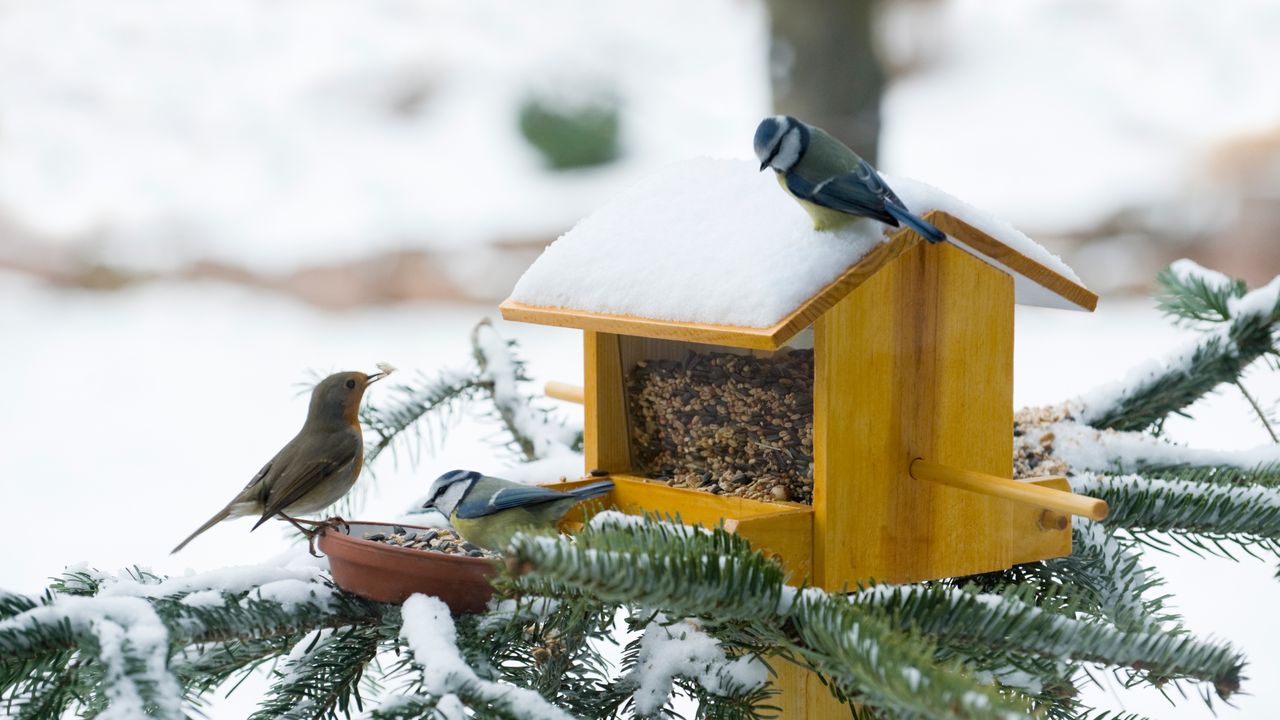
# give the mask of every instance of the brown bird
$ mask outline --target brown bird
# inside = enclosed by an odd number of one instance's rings
[[[340,499],[351,489],[359,475],[363,459],[363,439],[358,412],[364,392],[369,385],[391,373],[392,367],[379,364],[381,372],[370,375],[360,372],[339,372],[322,379],[313,390],[306,420],[302,428],[249,482],[227,505],[171,551],[175,554],[196,537],[223,520],[256,515],[260,518],[252,529],[278,515],[308,533],[292,517],[320,511]]]

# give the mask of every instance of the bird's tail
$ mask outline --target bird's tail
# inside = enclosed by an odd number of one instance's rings
[[[222,510],[207,521],[199,528],[175,547],[170,554],[174,554],[178,552],[196,537],[209,529],[216,524],[226,519],[230,516],[230,506]]]
[[[602,496],[613,490],[614,484],[612,480],[605,480],[599,482],[593,483],[569,490],[567,493],[576,499],[580,501]]]
[[[903,208],[887,204],[886,209],[889,214],[924,237],[929,243],[938,243],[945,240],[946,235],[933,225]]]

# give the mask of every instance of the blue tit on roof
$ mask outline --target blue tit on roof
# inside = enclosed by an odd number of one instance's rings
[[[918,233],[931,243],[942,242],[947,237],[938,228],[909,211],[873,167],[851,149],[821,129],[807,124],[791,116],[781,115],[764,119],[757,128],[754,139],[754,150],[761,163],[760,169],[771,168],[776,172],[780,185],[801,204],[813,219],[816,231],[838,227],[860,217],[872,218],[894,227],[905,225]]]
[[[428,499],[422,508],[437,510],[449,518],[454,528],[463,539],[478,546],[499,551],[506,547],[518,530],[554,532],[557,525],[573,506],[580,502],[605,495],[613,489],[613,482],[608,480],[589,484],[562,492],[541,487],[522,484],[472,471],[454,470],[442,475],[433,482]]]

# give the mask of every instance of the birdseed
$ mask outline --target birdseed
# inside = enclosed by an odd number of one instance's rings
[[[789,501],[812,504],[813,482],[813,351],[790,350],[763,357],[720,352],[689,352],[683,360],[642,360],[628,376],[627,386],[633,443],[640,467],[647,476],[680,487],[765,501]]]
[[[404,548],[438,552],[453,555],[484,558],[501,558],[501,554],[475,545],[464,540],[453,530],[442,528],[436,528],[421,530],[408,530],[394,525],[390,532],[379,532],[365,533],[362,537],[366,540]]]
[[[1069,465],[1054,454],[1054,442],[1056,438],[1052,432],[1038,432],[1041,427],[1072,418],[1065,406],[1040,406],[1026,408],[1015,413],[1013,433],[1014,437],[1014,477],[1018,479],[1069,474]]]

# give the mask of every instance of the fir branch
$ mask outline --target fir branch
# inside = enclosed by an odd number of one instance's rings
[[[377,403],[367,403],[361,411],[361,425],[377,437],[375,441],[365,445],[365,463],[370,464],[399,439],[410,437],[416,441],[414,447],[432,447],[464,405],[475,398],[486,387],[477,372],[441,371],[434,378],[419,372],[413,382],[393,385]]]
[[[1233,382],[1253,410],[1256,416],[1274,443],[1280,444],[1280,439],[1272,425],[1271,420],[1253,396],[1248,391],[1244,386],[1241,380],[1238,378]]]
[[[433,378],[420,373],[413,383],[395,385],[390,389],[394,399],[368,403],[361,411],[361,422],[377,439],[365,446],[365,463],[370,464],[389,447],[394,448],[401,438],[417,440],[416,447],[432,447],[449,426],[453,417],[469,403],[483,397],[491,402],[496,416],[509,437],[508,443],[525,462],[540,459],[561,448],[581,450],[581,431],[569,426],[550,411],[533,407],[533,397],[520,392],[520,384],[528,381],[525,362],[515,353],[516,344],[499,336],[488,320],[483,320],[473,329],[471,337],[473,367],[460,371],[443,371]]]
[[[1157,274],[1156,281],[1158,289],[1156,295],[1157,307],[1163,312],[1183,321],[1196,322],[1225,322],[1231,318],[1230,300],[1244,296],[1248,288],[1242,280],[1231,278],[1221,273],[1204,268],[1189,260],[1183,259],[1175,262]]]
[[[486,318],[476,325],[471,335],[473,354],[499,419],[510,436],[510,444],[525,463],[544,458],[559,448],[575,449],[581,446],[581,431],[570,427],[548,410],[535,408],[533,398],[520,392],[520,383],[529,381],[525,363],[515,352],[516,342],[504,340]]]
[[[277,679],[257,711],[251,716],[252,720],[269,720],[273,718],[336,718],[339,712],[349,717],[353,708],[363,710],[358,687],[366,666],[374,659],[383,641],[395,637],[394,630],[388,632],[383,626],[353,626],[326,633],[313,633],[301,641],[300,645],[307,646],[300,654],[290,657],[283,669],[277,671]]]
[[[296,643],[298,635],[285,635],[265,639],[244,641],[232,639],[221,643],[212,643],[182,649],[170,659],[170,668],[184,689],[188,703],[199,706],[203,701],[203,696],[237,675],[244,676],[264,664],[286,653]]]
[[[1025,589],[1012,589],[1001,595],[976,593],[935,585],[877,586],[851,595],[852,603],[872,606],[886,612],[891,622],[905,630],[915,630],[952,646],[963,645],[973,657],[993,652],[1010,651],[1137,669],[1146,674],[1155,685],[1177,678],[1208,682],[1223,699],[1238,691],[1244,657],[1229,644],[1199,641],[1184,633],[1159,631],[1124,631],[1111,624],[1073,617],[1067,613],[1049,613],[1030,602]]]
[[[1195,464],[1170,465],[1166,464],[1152,464],[1137,468],[1144,475],[1167,480],[1179,480],[1228,486],[1233,485],[1254,485],[1268,487],[1280,486],[1280,462],[1266,462],[1247,468],[1242,468],[1234,465],[1214,464],[1201,465]],[[1109,470],[1109,474],[1124,474],[1122,469]]]
[[[371,720],[454,720],[459,717],[464,717],[464,708],[454,695],[442,698],[420,695],[400,695],[390,698],[371,713]]]
[[[75,571],[61,578],[55,586],[102,594],[98,596],[50,594],[44,604],[26,602],[30,609],[0,621],[0,695],[9,707],[66,707],[68,697],[88,715],[119,708],[124,717],[140,707],[161,717],[180,714],[183,691],[191,702],[229,676],[252,667],[313,628],[378,625],[383,621],[380,607],[340,592],[322,577],[308,583],[296,577],[315,572],[269,567],[255,574],[269,582],[223,595],[223,604],[189,603],[185,601],[215,580],[234,587],[233,578],[253,574],[241,570],[225,578],[225,571],[169,580],[145,573],[134,573],[130,580],[114,579],[98,573]],[[6,596],[3,605],[15,608],[15,600]],[[150,593],[160,597],[136,597]]]
[[[635,661],[620,682],[632,688],[631,705],[639,717],[652,717],[668,704],[677,684],[687,696],[697,699],[699,707],[713,708],[717,717],[750,718],[759,716],[758,707],[772,695],[766,684],[769,668],[752,653],[729,656],[720,642],[705,632],[696,620],[686,619],[672,622],[660,612],[651,613],[639,639]]]
[[[456,629],[447,606],[437,598],[415,595],[407,599],[401,608],[402,622],[400,636],[409,648],[413,664],[421,670],[420,683],[424,694],[438,698],[455,694],[464,704],[485,710],[487,717],[510,718],[514,720],[572,720],[572,716],[552,704],[535,691],[481,678],[459,654]]]
[[[1078,517],[1074,522],[1071,555],[1046,561],[1043,565],[1061,581],[1069,577],[1064,586],[1072,597],[1082,603],[1082,609],[1110,621],[1122,630],[1157,632],[1177,627],[1182,620],[1165,605],[1168,596],[1150,594],[1164,585],[1164,581],[1151,569],[1142,564],[1140,554],[1132,544],[1122,539],[1102,524]]]
[[[1077,471],[1092,471],[1110,474],[1136,473],[1151,474],[1167,469],[1193,474],[1214,468],[1225,470],[1232,467],[1235,472],[1223,476],[1218,482],[1224,482],[1228,479],[1268,482],[1280,478],[1280,446],[1268,445],[1253,449],[1229,451],[1188,447],[1174,444],[1149,434],[1129,431],[1101,430],[1070,421],[1064,421],[1025,430],[1022,441],[1031,445],[1046,444],[1052,446],[1054,454]]]
[[[1255,549],[1280,553],[1280,489],[1253,486],[1233,486],[1177,480],[1151,479],[1136,475],[1115,477],[1083,475],[1070,478],[1075,492],[1101,497],[1111,506],[1110,514],[1103,522],[1109,527],[1119,527],[1150,544],[1161,547],[1165,544],[1152,533],[1164,533],[1189,550],[1232,557],[1228,544],[1250,551]]]
[[[525,595],[499,602],[496,608],[484,615],[460,619],[458,624],[459,646],[474,647],[502,679],[515,685],[532,689],[572,714],[598,717],[608,715],[625,701],[627,693],[613,682],[609,663],[596,647],[614,642],[612,636],[616,608],[582,597],[560,600],[534,595]]]
[[[1079,399],[1079,417],[1094,427],[1121,430],[1141,430],[1155,425],[1172,413],[1179,412],[1221,384],[1236,381],[1255,360],[1277,353],[1275,327],[1280,318],[1274,283],[1241,296],[1236,295],[1235,284],[1182,282],[1165,272],[1165,296],[1161,306],[1183,317],[1210,320],[1216,318],[1223,321],[1206,330],[1199,341],[1174,353],[1164,363],[1137,370],[1130,379],[1101,388]]]
[[[632,602],[673,614],[695,616],[712,625],[735,621],[747,622],[758,641],[819,672],[831,681],[838,696],[907,716],[942,717],[988,717],[1001,713],[1021,714],[1027,707],[1002,698],[992,687],[978,684],[956,665],[935,663],[932,648],[840,598],[811,590],[799,593],[783,584],[787,576],[777,563],[750,549],[748,542],[721,530],[710,532],[673,530],[668,524],[639,523],[601,528],[588,527],[571,543],[550,538],[518,535],[511,550],[517,566],[539,577],[587,591],[604,601]]]
[[[105,717],[134,717],[145,712],[165,719],[182,717],[179,686],[167,667],[169,648],[168,630],[148,602],[135,598],[112,598],[106,599],[62,596],[50,603],[0,621],[0,657],[6,658],[0,666],[0,690],[8,695],[11,685],[22,685],[32,677],[19,674],[24,670],[40,672],[48,670],[48,661],[75,647],[82,656],[93,658],[102,671],[101,691],[106,700]]]

